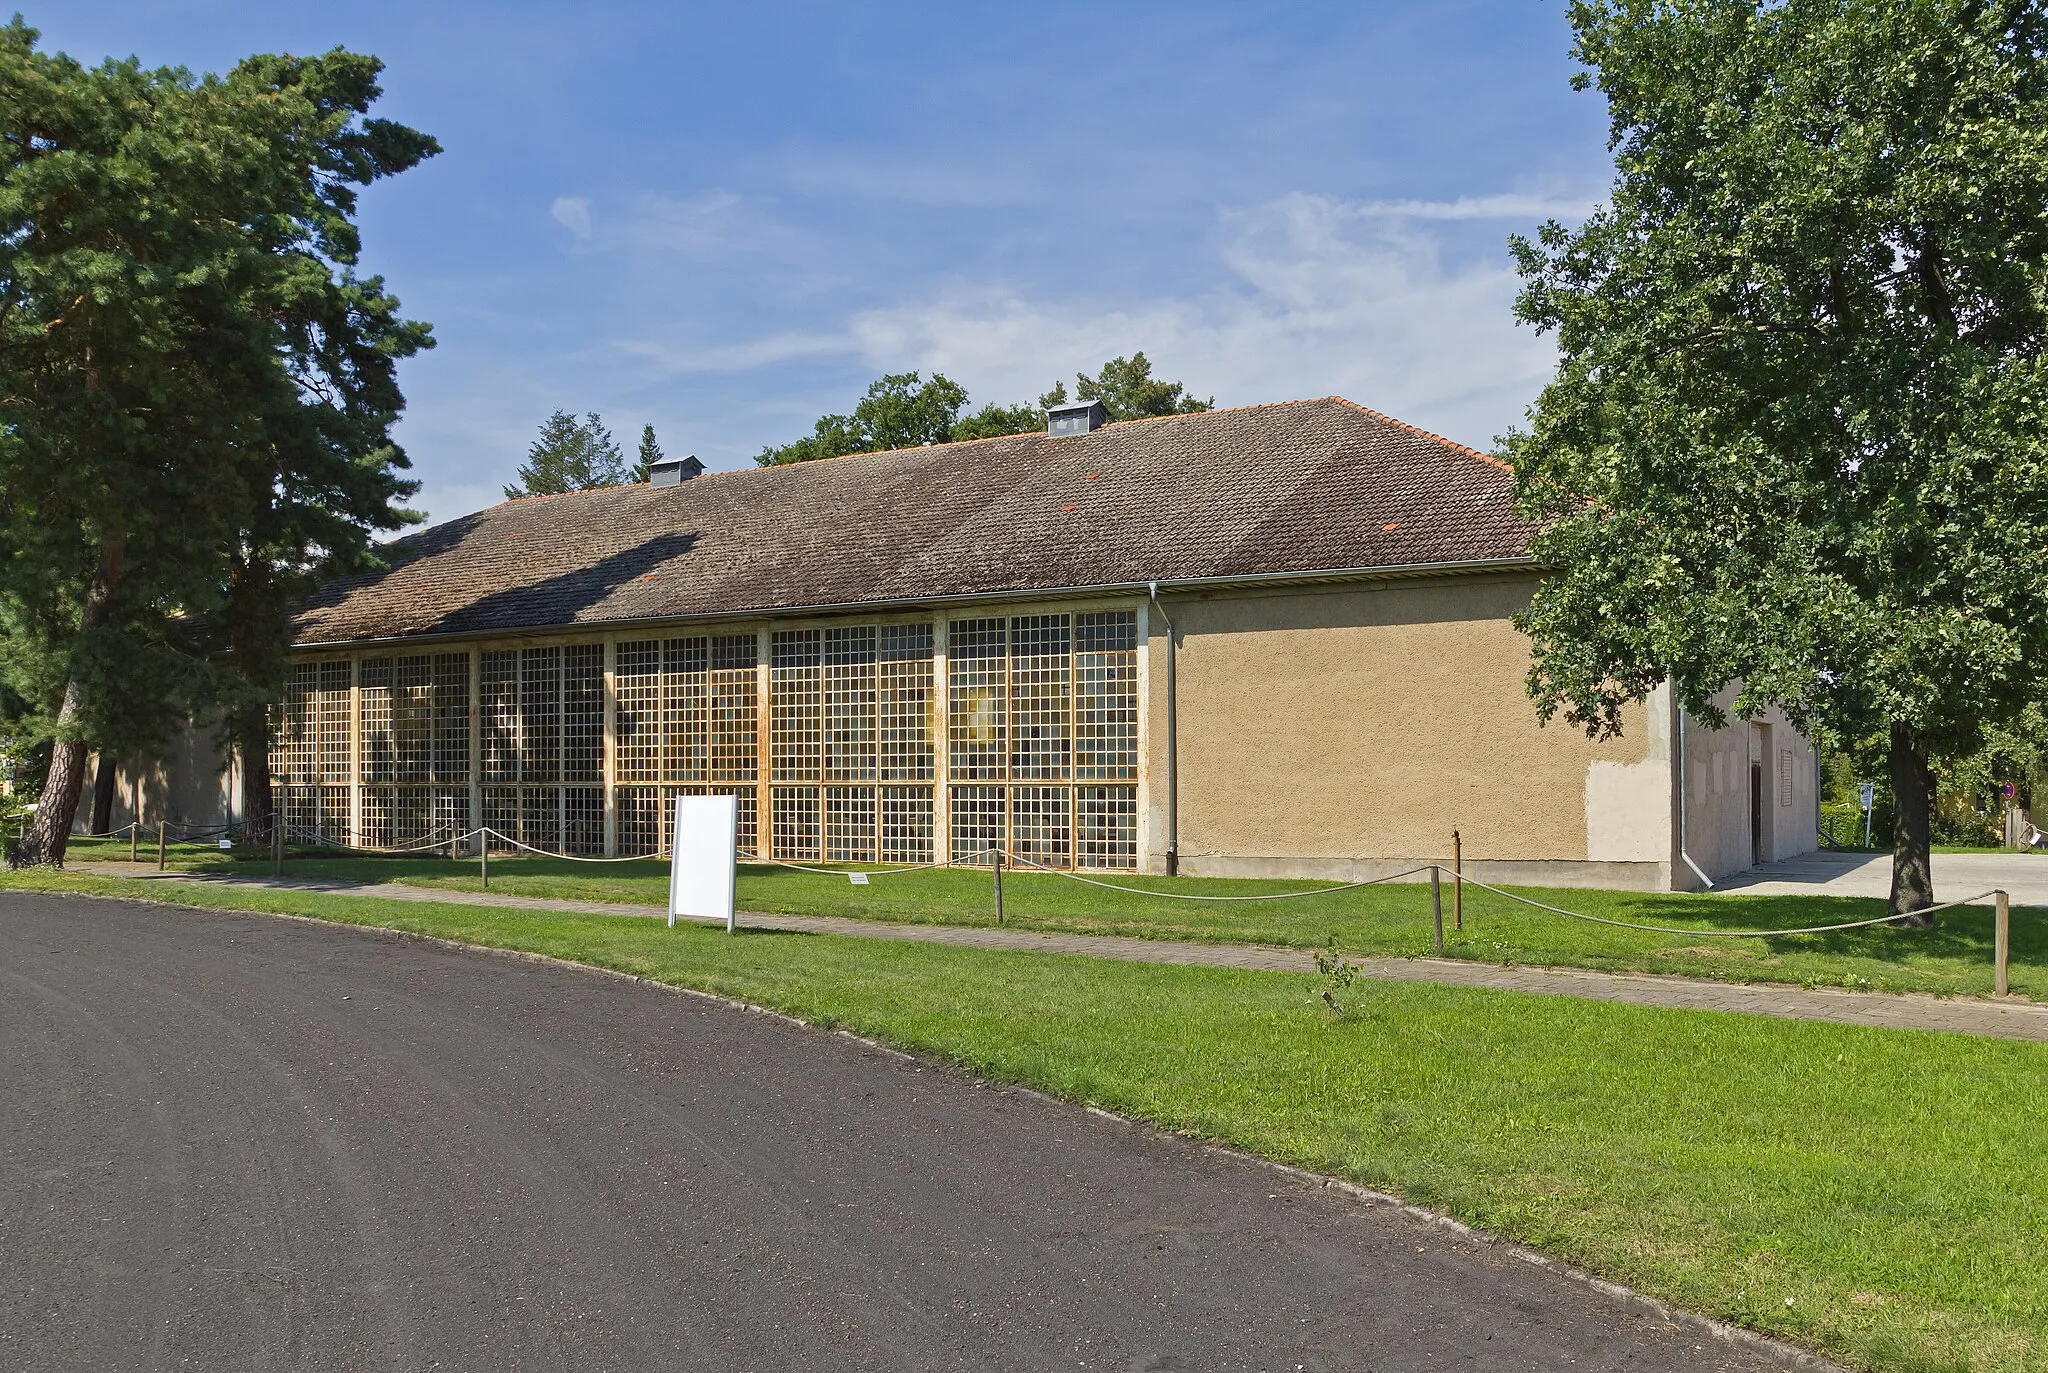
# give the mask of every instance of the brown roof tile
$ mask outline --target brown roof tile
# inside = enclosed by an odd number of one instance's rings
[[[387,571],[330,583],[303,606],[294,625],[300,643],[507,630],[1207,578],[1520,558],[1530,531],[1512,512],[1510,476],[1501,462],[1334,397],[1113,424],[1084,436],[1021,435],[702,476],[673,487],[628,486],[507,502],[394,541]]]

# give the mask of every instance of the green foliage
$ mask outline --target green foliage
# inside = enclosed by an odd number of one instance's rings
[[[765,466],[859,453],[1045,431],[1047,406],[1066,403],[1066,384],[1057,381],[1036,406],[987,404],[966,414],[967,390],[938,372],[927,383],[915,372],[888,375],[873,383],[850,415],[827,415],[816,421],[813,434],[785,445],[765,447],[755,461]],[[1153,380],[1150,361],[1140,352],[1111,360],[1096,377],[1076,374],[1081,399],[1102,399],[1112,421],[1205,411],[1214,403],[1186,396],[1184,384]]]
[[[622,450],[596,413],[590,411],[580,421],[572,413],[557,409],[541,424],[539,434],[530,446],[527,459],[518,472],[518,483],[503,487],[505,498],[512,499],[621,485],[631,477]]]
[[[432,155],[431,138],[364,114],[378,95],[376,59],[339,50],[316,58],[252,57],[222,78],[111,61],[93,69],[37,50],[37,34],[17,20],[0,31],[0,498],[0,631],[6,635],[2,711],[30,736],[54,741],[52,836],[57,853],[76,798],[86,739],[120,753],[147,749],[194,710],[260,697],[286,636],[281,583],[320,564],[345,569],[366,563],[371,533],[403,525],[404,459],[388,438],[400,406],[394,363],[430,343],[425,326],[403,320],[379,279],[357,279],[356,188]],[[237,644],[230,663],[217,656],[226,638]]]
[[[1687,710],[1720,724],[1714,691],[1739,679],[1739,717],[1775,703],[1831,741],[1888,736],[1895,770],[1972,752],[1986,723],[2006,719],[2037,695],[2048,658],[2048,59],[2048,20],[2037,5],[1953,0],[1575,1],[1576,52],[1608,99],[1617,172],[1611,203],[1574,230],[1553,223],[1513,245],[1524,282],[1517,315],[1558,339],[1560,368],[1531,413],[1531,431],[1507,438],[1523,512],[1543,526],[1532,552],[1555,569],[1518,622],[1534,641],[1529,690],[1544,719],[1559,713],[1596,735],[1618,730],[1620,706],[1674,677]]]
[[[755,461],[764,466],[948,442],[953,436],[953,425],[968,397],[964,388],[938,372],[927,382],[916,372],[887,375],[871,384],[850,415],[827,414],[816,421],[812,435],[783,446],[765,448]]]
[[[644,426],[638,443],[636,463],[631,474],[631,481],[638,483],[647,483],[651,478],[651,467],[664,460],[665,455],[656,438],[654,427],[650,422]]]
[[[1214,407],[1214,397],[1201,401],[1186,393],[1183,383],[1158,381],[1151,376],[1151,364],[1142,350],[1129,357],[1115,357],[1094,377],[1076,373],[1076,396],[1080,401],[1101,400],[1111,421],[1160,417],[1174,414],[1201,413]],[[1051,390],[1040,398],[1041,410],[1068,402],[1065,384],[1057,381]]]

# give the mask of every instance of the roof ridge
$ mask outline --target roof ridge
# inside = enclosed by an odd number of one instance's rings
[[[1337,395],[1324,398],[1352,408],[1362,413],[1443,445],[1506,472],[1513,473],[1512,465],[1492,455],[1465,445]]]

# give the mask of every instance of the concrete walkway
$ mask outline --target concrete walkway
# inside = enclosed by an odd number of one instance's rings
[[[1497,965],[1463,960],[1376,957],[1352,960],[1370,978],[1577,997],[1670,1008],[1696,1009],[1889,1028],[1932,1030],[2048,1042],[2048,1006],[2028,1002],[1841,991],[1632,974]],[[889,923],[832,917],[740,912],[741,923],[748,928],[934,943],[977,948],[1085,956],[1139,962],[1289,972],[1314,972],[1313,951],[1266,946],[1201,943],[993,928]],[[660,907],[517,896],[380,883],[169,872],[116,863],[79,863],[69,870],[132,879],[140,886],[166,881],[330,893],[424,903],[663,918]]]
[[[1885,898],[1890,894],[1891,855],[1820,851],[1775,863],[1765,864],[1717,881],[1716,891],[1745,895],[1812,895]],[[2048,854],[2014,853],[1937,853],[1931,856],[1936,902],[1943,902],[1993,889],[2006,889],[2015,905],[2048,907]],[[1992,904],[1987,897],[1980,904]]]

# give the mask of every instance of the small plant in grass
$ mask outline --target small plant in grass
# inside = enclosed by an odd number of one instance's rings
[[[1339,993],[1346,992],[1362,971],[1360,966],[1343,957],[1338,949],[1337,940],[1333,934],[1329,940],[1326,950],[1316,952],[1314,958],[1316,969],[1325,981],[1320,998],[1330,1010],[1341,1017],[1346,1011],[1336,998]]]

